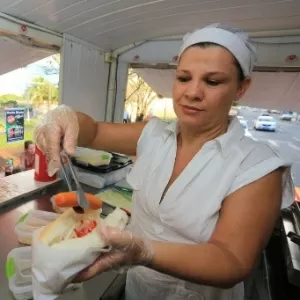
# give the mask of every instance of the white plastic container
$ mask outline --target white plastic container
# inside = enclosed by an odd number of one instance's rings
[[[30,210],[27,215],[23,216],[16,225],[15,227],[15,231],[17,235],[18,241],[22,244],[27,245],[31,245],[32,241],[32,236],[34,231],[39,228],[46,225],[50,222],[54,221],[58,216],[58,214],[50,212],[40,211],[42,210]]]
[[[33,299],[32,280],[32,272],[31,268],[32,262],[32,249],[29,245],[28,247],[22,247],[13,249],[7,256],[6,267],[6,275],[8,282],[9,288],[13,295],[16,300],[26,300]],[[82,287],[81,283],[77,284],[69,284],[65,290],[65,292]]]
[[[16,225],[15,230],[15,231],[17,235],[18,242],[25,245],[31,245],[32,241],[33,232],[38,228],[34,228],[36,227],[31,228],[26,225],[26,223],[20,223]]]
[[[6,275],[8,280],[9,288],[13,294],[15,299],[20,300],[25,300],[33,298],[32,291],[32,283],[31,260],[31,256],[32,254],[31,247],[23,247],[17,248],[12,250],[8,255],[6,263]]]
[[[87,148],[79,147],[77,147],[74,156],[78,162],[81,162],[85,164],[89,164],[94,166],[98,166],[109,165],[112,157],[113,156],[111,153],[99,150],[95,150]]]
[[[50,222],[54,221],[58,216],[58,214],[56,213],[43,211],[41,210],[31,210],[30,212],[29,210],[28,216],[25,221],[29,226],[31,226],[39,228],[39,227],[47,225]]]

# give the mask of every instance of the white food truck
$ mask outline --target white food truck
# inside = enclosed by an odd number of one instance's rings
[[[0,0],[0,75],[21,67],[48,56],[52,53],[61,53],[60,87],[60,102],[90,115],[97,120],[121,122],[123,117],[128,68],[134,68],[154,89],[160,95],[170,98],[171,84],[182,36],[187,32],[214,22],[227,24],[248,31],[257,49],[259,58],[255,67],[254,79],[250,90],[242,100],[242,105],[275,109],[281,111],[288,110],[300,112],[300,0],[154,0],[150,1],[136,0]],[[246,285],[248,299],[291,300],[300,298],[300,246],[297,228],[300,224],[300,209],[292,213],[284,213],[257,269],[254,276]]]

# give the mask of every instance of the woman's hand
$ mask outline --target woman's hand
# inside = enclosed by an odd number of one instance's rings
[[[112,247],[112,250],[110,252],[103,254],[90,266],[79,273],[74,280],[74,282],[78,282],[85,281],[90,279],[99,273],[101,273],[110,269],[115,269],[119,268],[123,266],[140,265],[146,265],[150,263],[152,259],[153,255],[153,250],[152,245],[150,241],[143,240],[142,238],[133,236],[129,231],[120,230],[116,228],[110,227],[102,227],[100,233],[101,237],[106,243]]]
[[[76,112],[67,106],[62,105],[48,112],[44,118],[36,128],[34,133],[35,139],[36,144],[41,151],[45,154],[49,162],[48,168],[48,172],[50,176],[60,169],[60,160],[61,142],[65,151],[69,154],[73,154],[76,148],[79,131],[79,125],[77,117]]]

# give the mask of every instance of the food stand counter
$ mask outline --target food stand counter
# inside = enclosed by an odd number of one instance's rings
[[[23,246],[18,243],[16,232],[15,234],[15,226],[19,219],[30,210],[33,209],[53,212],[52,205],[50,199],[52,195],[60,191],[65,190],[65,188],[60,179],[56,181],[50,184],[35,186],[31,193],[28,189],[25,196],[20,195],[14,199],[4,201],[0,201],[0,239],[1,243],[0,258],[0,265],[2,272],[0,272],[0,283],[1,299],[14,299],[14,298],[8,287],[8,281],[5,275],[5,267],[8,254],[12,249]],[[120,276],[113,272],[106,272],[88,281],[83,283],[82,287],[78,289],[69,291],[61,295],[57,300],[81,300],[120,299],[119,295],[120,285],[124,284],[124,275]],[[23,180],[34,181],[31,172],[22,175],[23,187],[27,187]],[[4,179],[17,182],[20,181],[20,174],[15,174]],[[103,204],[103,214],[106,215],[113,211],[113,208]],[[89,192],[93,191],[87,190]]]

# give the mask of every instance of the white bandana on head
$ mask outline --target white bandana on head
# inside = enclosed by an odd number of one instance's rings
[[[185,50],[189,47],[196,44],[208,42],[217,44],[229,50],[239,63],[245,76],[250,76],[252,72],[256,58],[256,51],[254,46],[249,43],[247,35],[239,33],[234,33],[224,29],[216,27],[218,25],[210,25],[210,26],[199,29],[191,33],[186,34],[183,39],[183,44],[180,49],[179,58]]]

